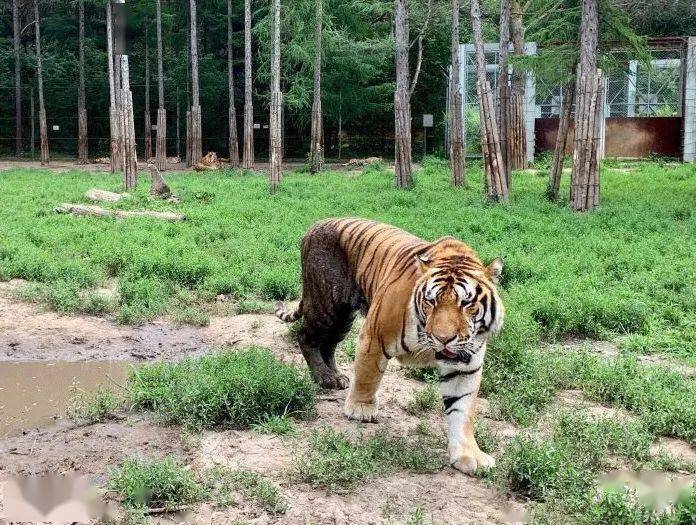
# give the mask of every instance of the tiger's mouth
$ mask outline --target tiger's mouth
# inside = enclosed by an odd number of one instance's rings
[[[440,352],[442,355],[448,358],[456,358],[460,355],[459,354],[458,352],[454,352],[445,347]]]
[[[447,348],[443,348],[443,349],[436,351],[435,354],[436,359],[443,359],[462,362],[462,363],[466,364],[470,363],[472,356],[469,352],[464,351],[460,352],[453,352]]]

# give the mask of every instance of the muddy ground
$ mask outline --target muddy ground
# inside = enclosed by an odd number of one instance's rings
[[[295,482],[290,474],[295,458],[312,430],[327,425],[339,430],[359,430],[370,433],[381,427],[396,435],[411,433],[421,419],[409,414],[402,408],[423,384],[405,377],[398,365],[391,365],[380,390],[381,418],[378,424],[355,424],[340,415],[345,391],[323,393],[320,397],[317,419],[298,423],[300,434],[290,437],[267,436],[251,431],[208,431],[193,437],[176,428],[162,426],[146,415],[123,413],[121,419],[83,427],[61,417],[44,427],[17,429],[8,437],[0,437],[0,482],[14,475],[78,473],[103,486],[109,469],[133,454],[148,457],[172,455],[199,471],[215,463],[257,471],[276,483],[290,508],[284,515],[273,517],[248,502],[220,510],[206,503],[190,510],[182,519],[195,523],[232,523],[237,518],[249,523],[332,524],[402,523],[414,509],[421,507],[427,523],[452,524],[512,523],[521,521],[526,506],[481,479],[467,477],[449,469],[433,474],[397,473],[361,484],[357,490],[340,495]],[[204,354],[222,346],[270,346],[282,359],[302,363],[301,356],[288,334],[288,327],[270,315],[261,314],[213,317],[209,327],[176,326],[163,320],[140,327],[119,326],[109,319],[84,316],[66,317],[11,298],[13,283],[0,283],[0,365],[28,361],[47,364],[56,361],[81,361],[138,362],[173,359]],[[481,399],[479,412],[504,442],[517,432],[511,424],[491,419],[486,401]],[[676,439],[664,443],[681,456],[694,459],[694,450]],[[559,404],[588,404],[578,392],[559,393]],[[443,428],[442,414],[438,411],[425,416],[436,431]],[[36,378],[40,382],[51,383],[50,368],[43,377]],[[349,364],[342,364],[343,371],[351,375]],[[164,522],[176,521],[174,517],[166,516]]]

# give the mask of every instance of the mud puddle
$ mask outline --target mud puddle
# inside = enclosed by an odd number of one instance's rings
[[[91,392],[99,386],[115,391],[125,382],[130,366],[126,361],[93,361],[89,362],[41,361],[14,361],[12,362],[0,362],[0,438],[19,434],[24,430],[44,426],[65,415],[66,409],[75,389]]]

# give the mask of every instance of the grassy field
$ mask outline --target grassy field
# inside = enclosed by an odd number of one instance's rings
[[[270,197],[264,177],[243,172],[168,175],[168,182],[181,199],[179,205],[150,200],[145,179],[131,197],[115,205],[123,209],[175,210],[187,214],[187,222],[172,224],[146,219],[113,220],[69,217],[51,211],[60,202],[84,202],[83,192],[92,187],[119,191],[119,177],[75,171],[53,174],[44,171],[12,170],[0,173],[0,279],[22,278],[31,282],[19,294],[67,314],[81,312],[114,315],[120,323],[140,323],[164,314],[182,322],[205,324],[207,308],[219,294],[232,295],[239,311],[253,310],[274,299],[299,296],[299,242],[313,221],[332,216],[361,216],[389,222],[430,240],[451,234],[473,245],[485,259],[503,255],[506,265],[501,289],[508,313],[503,331],[491,346],[482,387],[495,415],[524,429],[507,448],[490,480],[536,503],[540,522],[564,522],[559,516],[573,516],[586,523],[688,523],[696,514],[696,497],[692,491],[667,521],[626,493],[609,492],[597,500],[595,488],[610,456],[637,468],[694,469],[647,450],[657,435],[672,436],[696,444],[696,381],[670,366],[647,366],[637,361],[638,354],[653,354],[669,362],[696,365],[696,171],[693,166],[659,163],[636,163],[625,169],[612,162],[602,168],[602,209],[582,215],[545,200],[546,171],[515,173],[510,205],[495,206],[484,203],[480,166],[469,167],[470,188],[451,189],[445,163],[430,158],[416,175],[416,187],[407,191],[394,189],[391,172],[374,165],[360,173],[286,174],[280,194]],[[311,410],[315,394],[301,371],[284,367],[260,350],[140,369],[131,379],[129,395],[134,406],[157,412],[164,420],[195,428],[250,426],[258,432],[295,433],[293,418]],[[352,486],[380,472],[404,469],[424,472],[440,468],[442,444],[424,434],[434,456],[420,456],[421,442],[382,435],[371,437],[345,435],[329,429],[313,434],[309,453],[298,457],[296,478],[320,487]],[[583,414],[557,413],[540,425],[558,389],[578,389],[588,398],[632,413],[633,421],[587,420]],[[175,465],[126,464],[118,473],[114,487],[123,494],[135,492],[142,480],[175,477]],[[551,352],[547,343],[571,338],[613,340],[621,352],[612,358],[576,348]],[[432,388],[427,386],[404,407],[411,414],[424,414],[440,406]],[[95,407],[82,410],[86,417],[102,417],[111,407],[95,399]],[[494,449],[497,439],[488,428],[479,427],[479,440]],[[203,497],[189,479],[182,479],[182,490],[194,499]],[[256,485],[257,481],[227,473],[225,483]],[[344,345],[341,360],[351,361],[356,347],[353,338]],[[248,393],[240,406],[230,385],[243,385]],[[118,293],[112,298],[96,291],[115,281]],[[264,370],[249,381],[248,367]],[[395,456],[385,455],[384,448],[403,451]],[[413,376],[433,380],[428,373]]]

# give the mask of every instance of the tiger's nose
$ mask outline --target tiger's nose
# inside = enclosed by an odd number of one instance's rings
[[[456,339],[456,333],[455,335],[449,334],[444,334],[432,333],[433,337],[442,344],[446,346],[449,342],[450,343]]]

